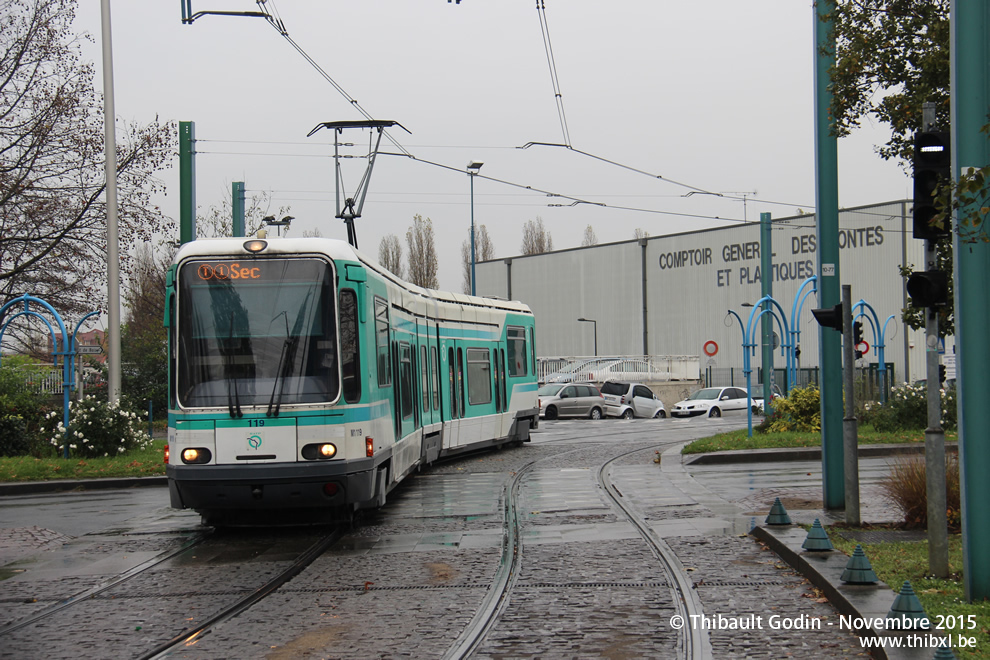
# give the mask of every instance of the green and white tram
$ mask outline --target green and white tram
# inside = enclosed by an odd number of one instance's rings
[[[527,441],[538,420],[534,317],[524,304],[422,289],[396,278],[344,242],[330,239],[237,238],[192,241],[181,248],[168,275],[166,323],[169,338],[170,392],[167,473],[172,507],[197,509],[208,523],[235,522],[267,510],[292,523],[314,521],[384,504],[388,492],[412,471],[445,456],[488,446]]]

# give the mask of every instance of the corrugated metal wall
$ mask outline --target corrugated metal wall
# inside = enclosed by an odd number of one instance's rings
[[[710,359],[718,367],[742,367],[742,331],[727,310],[734,310],[746,322],[752,309],[742,307],[761,298],[760,226],[758,221],[728,227],[487,262],[477,265],[478,294],[517,299],[531,306],[537,318],[537,353],[543,356],[592,355],[594,324],[577,322],[578,317],[597,320],[598,354],[704,355],[703,347],[708,340],[718,343],[718,353]],[[907,202],[894,202],[840,211],[840,274],[842,283],[852,285],[853,302],[863,299],[874,307],[881,325],[890,314],[896,318],[887,327],[885,362],[894,362],[896,383],[906,379],[905,358],[909,353],[911,379],[924,378],[924,345],[922,332],[906,330],[899,319],[905,301],[904,284],[897,267],[904,262],[923,268],[923,242],[911,237]],[[789,324],[799,286],[818,271],[814,214],[773,220],[773,295],[783,308]],[[799,322],[802,367],[818,366],[818,326],[809,310],[819,306],[814,293],[806,299]],[[646,339],[644,335],[643,265],[646,273]],[[867,322],[863,333],[872,347],[873,332]],[[774,356],[775,366],[784,366],[779,349]],[[878,361],[872,350],[863,363]],[[761,361],[758,350],[753,364]]]

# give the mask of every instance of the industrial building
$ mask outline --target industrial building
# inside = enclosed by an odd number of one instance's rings
[[[607,355],[699,355],[701,368],[743,368],[743,330],[728,310],[736,312],[745,324],[761,294],[760,221],[727,226],[477,263],[477,295],[521,300],[535,312],[537,355],[547,357]],[[908,329],[899,318],[908,300],[899,268],[903,263],[924,270],[924,242],[912,237],[911,203],[905,200],[841,210],[839,215],[840,281],[851,285],[853,303],[864,299],[875,311],[884,334],[884,362],[893,366],[895,384],[925,377],[924,331]],[[815,214],[772,219],[772,295],[784,310],[789,329],[799,331],[800,368],[819,367],[818,326],[810,310],[820,306],[815,293],[808,295],[794,327],[790,326],[803,282],[818,273]],[[875,349],[878,339],[871,323],[864,321],[864,338],[871,348],[858,364],[861,368],[879,362]],[[774,352],[775,369],[784,367],[780,349]],[[759,348],[753,358],[754,370],[761,360]],[[954,352],[950,338],[947,353]]]

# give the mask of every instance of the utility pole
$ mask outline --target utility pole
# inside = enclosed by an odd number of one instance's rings
[[[985,336],[990,320],[986,286],[990,276],[990,244],[977,240],[972,242],[962,235],[961,220],[967,213],[980,213],[980,203],[976,201],[961,208],[953,224],[955,317],[956,344],[958,349],[957,376],[962,527],[963,537],[963,577],[967,601],[990,599],[990,557],[987,552],[990,541],[990,450],[986,440],[990,433],[990,407],[985,400],[990,389],[990,347]],[[990,77],[990,62],[987,57],[990,5],[983,0],[951,0],[951,93],[952,171],[954,177],[971,168],[982,168],[990,164],[990,144],[980,128],[986,123],[990,94],[986,82]]]
[[[819,307],[825,308],[834,306],[840,299],[837,145],[837,138],[832,132],[833,121],[830,112],[832,98],[829,70],[835,63],[835,45],[832,36],[834,21],[830,16],[834,8],[834,0],[820,0],[813,5],[813,17],[815,28],[815,57],[816,205],[816,236],[818,248],[818,274]],[[826,509],[841,509],[845,507],[844,499],[842,411],[842,395],[840,333],[825,327],[819,329],[819,363],[821,367],[821,411],[823,502]]]

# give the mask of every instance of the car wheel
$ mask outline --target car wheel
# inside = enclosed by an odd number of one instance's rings
[[[711,409],[709,413],[709,417],[716,418],[721,417],[721,411],[716,407]]]
[[[666,416],[666,412],[663,410],[658,410],[654,417],[656,419],[664,419]]]
[[[622,413],[621,418],[626,420],[631,419],[634,417],[634,413],[631,409],[627,409]]]
[[[550,420],[555,420],[558,416],[556,407],[551,406],[546,409],[545,414],[545,419]]]
[[[602,417],[602,412],[600,408],[595,407],[591,410],[590,415],[590,419],[595,420],[600,420]]]

